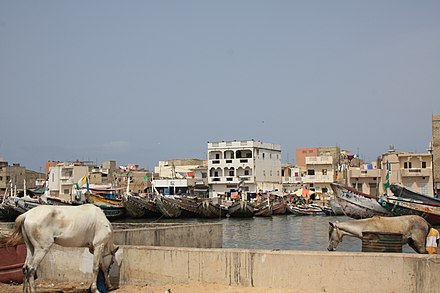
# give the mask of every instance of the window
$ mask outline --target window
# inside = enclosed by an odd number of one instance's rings
[[[263,160],[265,157],[265,153],[262,154]]]
[[[69,194],[69,189],[64,189],[63,192],[65,194]]]
[[[229,176],[234,176],[234,170],[229,170]]]
[[[311,169],[313,170],[307,170],[307,175],[315,175],[315,170]]]
[[[219,177],[218,172],[219,171],[215,171],[214,173],[214,177]]]
[[[270,175],[272,178],[272,170],[270,170]]]
[[[245,170],[244,173],[244,175],[248,176],[249,174],[249,170]]]
[[[411,162],[404,162],[404,169],[411,169],[412,167],[412,166]]]
[[[322,172],[323,175],[327,175],[327,169],[323,169]]]
[[[220,154],[217,154],[215,155],[216,159],[220,159]]]
[[[422,168],[426,168],[427,167],[427,163],[424,161],[422,161]]]

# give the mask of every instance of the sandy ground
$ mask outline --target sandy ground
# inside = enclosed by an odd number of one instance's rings
[[[278,289],[262,287],[252,287],[248,288],[227,286],[216,284],[172,284],[165,286],[151,286],[147,285],[141,286],[125,285],[111,292],[114,293],[163,293],[170,288],[172,293],[212,293],[216,292],[225,293],[274,293],[278,292],[289,293],[318,293],[315,291],[301,291],[290,289]],[[47,281],[37,281],[37,293],[86,293],[89,286],[89,284],[81,283],[62,283],[58,282],[54,283]],[[17,293],[22,293],[22,285],[4,284],[0,283],[0,292]]]

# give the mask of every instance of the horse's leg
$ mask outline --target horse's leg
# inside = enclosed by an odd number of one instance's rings
[[[36,272],[38,268],[39,265],[49,250],[50,246],[49,247],[42,249],[44,248],[35,248],[33,257],[31,261],[28,265],[28,276],[29,280],[28,280],[31,291],[29,292],[33,293],[36,292],[35,279]]]
[[[94,250],[93,259],[93,264],[92,279],[93,281],[91,285],[91,289],[92,293],[99,293],[98,289],[97,288],[97,280],[98,272],[100,265],[102,254],[102,253],[104,249],[104,244],[99,244],[95,246],[94,247],[93,252]]]
[[[23,293],[25,293],[30,292],[31,288],[29,286],[29,264],[32,262],[34,253],[34,247],[31,242],[30,242],[25,229],[23,225],[22,228],[22,236],[25,243],[26,248],[27,252],[25,262],[23,266],[23,278],[24,276],[23,285]]]

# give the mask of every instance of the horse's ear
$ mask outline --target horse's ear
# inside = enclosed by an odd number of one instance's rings
[[[330,222],[329,221],[329,225],[333,227],[334,227],[334,223]]]

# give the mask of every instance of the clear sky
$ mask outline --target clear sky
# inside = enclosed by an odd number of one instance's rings
[[[338,145],[368,161],[374,160],[392,144],[400,151],[425,152],[431,137],[431,114],[440,112],[440,1],[292,1],[223,0],[219,1],[13,1],[1,0],[0,6],[0,156],[10,163],[18,163],[37,171],[49,160],[89,160],[98,162],[113,159],[120,165],[134,162],[151,169],[160,160],[183,158],[206,159],[207,141],[253,139],[282,145],[282,162],[294,162],[296,148]]]

